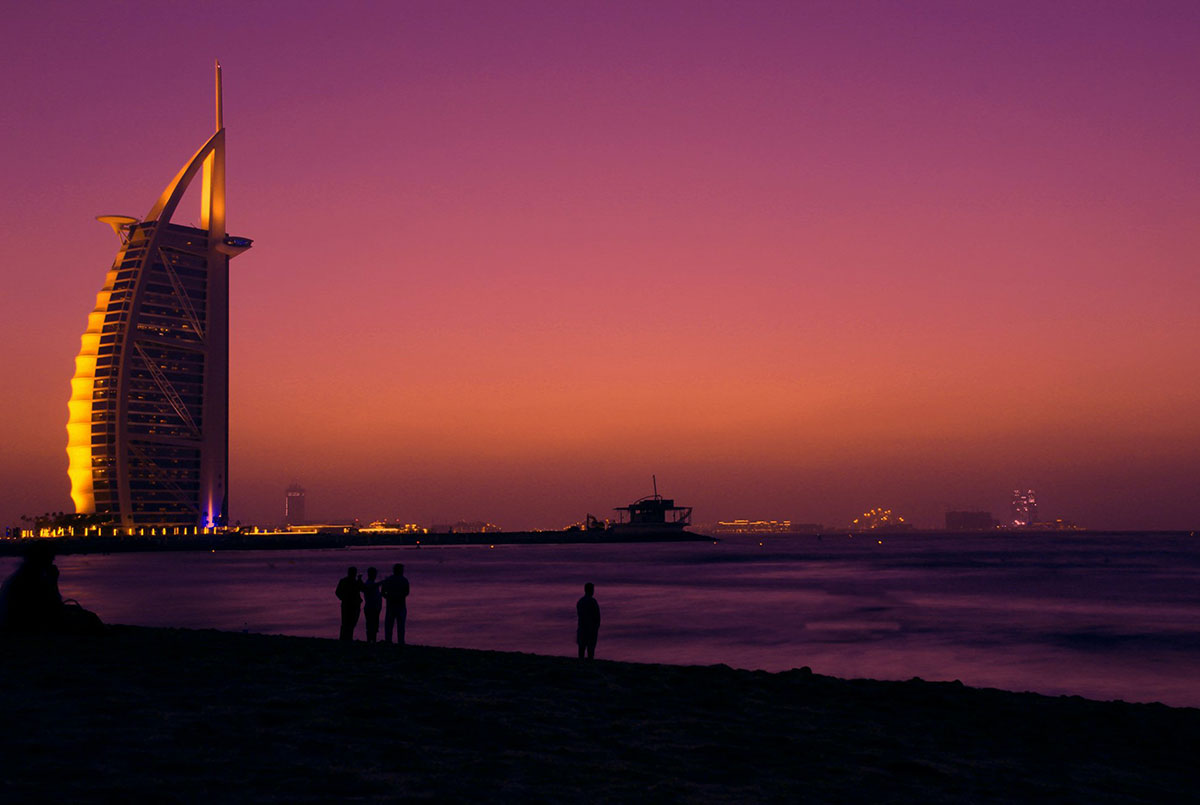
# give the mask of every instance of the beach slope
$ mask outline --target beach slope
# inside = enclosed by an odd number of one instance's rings
[[[90,637],[9,637],[0,642],[0,801],[310,802],[359,801],[967,802],[1157,802],[1194,800],[1200,787],[1200,710],[966,688],[956,683],[847,681],[798,670],[776,674],[711,667],[674,667],[429,647],[350,644],[318,639],[114,626]]]

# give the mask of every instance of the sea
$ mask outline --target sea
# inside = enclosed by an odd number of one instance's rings
[[[113,553],[59,556],[60,590],[111,623],[335,638],[340,614],[333,588],[349,566],[378,568],[381,578],[402,562],[411,585],[407,634],[409,643],[574,656],[575,603],[585,582],[594,582],[603,617],[596,657],[631,662],[712,665],[778,671],[806,666],[816,673],[848,678],[954,680],[977,687],[1200,707],[1200,540],[1193,534],[935,535],[846,535],[738,537],[686,543],[360,547],[330,550]],[[4,559],[0,569],[7,576],[18,560]]]

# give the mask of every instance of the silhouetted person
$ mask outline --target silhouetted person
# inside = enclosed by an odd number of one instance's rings
[[[382,582],[381,593],[386,602],[385,625],[385,641],[391,643],[395,627],[397,645],[405,645],[406,615],[406,599],[410,591],[409,581],[404,576],[404,565],[398,563],[393,566],[393,574]]]
[[[591,582],[584,584],[584,596],[579,599],[577,603],[578,626],[577,631],[578,655],[580,659],[594,659],[595,648],[597,642],[600,623],[600,609],[594,595],[594,586]]]
[[[369,567],[367,573],[367,579],[362,585],[364,601],[363,613],[365,617],[366,633],[367,642],[377,642],[380,614],[382,607],[381,582],[376,581],[377,571],[375,567]]]
[[[361,575],[358,575],[356,567],[352,566],[348,568],[346,576],[339,580],[334,594],[341,602],[341,627],[339,639],[343,641],[352,641],[354,630],[359,618],[362,603],[361,594],[363,587]]]

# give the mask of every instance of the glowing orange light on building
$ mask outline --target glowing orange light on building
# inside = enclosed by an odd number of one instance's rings
[[[95,513],[95,505],[92,468],[92,406],[96,364],[101,330],[116,276],[116,267],[124,257],[123,249],[106,275],[104,286],[97,296],[97,305],[88,318],[87,329],[81,337],[81,348],[76,360],[75,373],[71,381],[72,394],[68,403],[69,417],[67,426],[68,438],[67,452],[69,461],[68,474],[71,484],[71,495],[77,513]]]

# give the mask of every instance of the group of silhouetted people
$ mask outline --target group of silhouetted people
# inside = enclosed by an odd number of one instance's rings
[[[410,590],[409,582],[404,575],[404,565],[398,563],[393,566],[393,574],[382,581],[377,580],[377,569],[368,567],[365,581],[355,566],[349,567],[336,586],[335,594],[341,603],[341,626],[339,636],[340,641],[353,641],[360,614],[365,616],[366,640],[370,643],[377,642],[380,615],[386,603],[385,624],[385,642],[391,643],[394,629],[397,644],[404,645],[407,610],[407,600]],[[584,594],[576,603],[577,621],[576,639],[579,659],[594,659],[600,623],[600,609],[594,595],[594,584],[589,582],[584,585]]]
[[[0,632],[86,632],[104,628],[99,618],[72,601],[64,602],[58,587],[59,570],[54,563],[54,551],[52,546],[35,543],[29,547],[22,563],[0,588]],[[396,563],[390,577],[378,581],[376,567],[368,567],[366,580],[352,565],[336,585],[335,594],[340,601],[341,615],[340,641],[352,641],[360,616],[365,615],[366,640],[370,643],[378,642],[380,614],[385,614],[384,640],[389,643],[405,644],[407,606],[410,584],[404,573],[404,564]],[[600,623],[600,609],[594,595],[594,585],[590,582],[584,585],[584,594],[576,603],[577,621],[576,641],[579,659],[594,659]]]
[[[394,631],[398,645],[405,645],[405,631],[407,612],[407,597],[410,591],[410,585],[404,574],[404,564],[396,563],[392,575],[381,581],[377,581],[377,569],[369,566],[365,582],[354,566],[349,567],[346,575],[338,583],[334,593],[341,603],[341,626],[339,640],[351,642],[361,613],[365,618],[367,642],[377,642],[378,638],[380,615],[386,603],[385,622],[385,642],[392,643]]]

